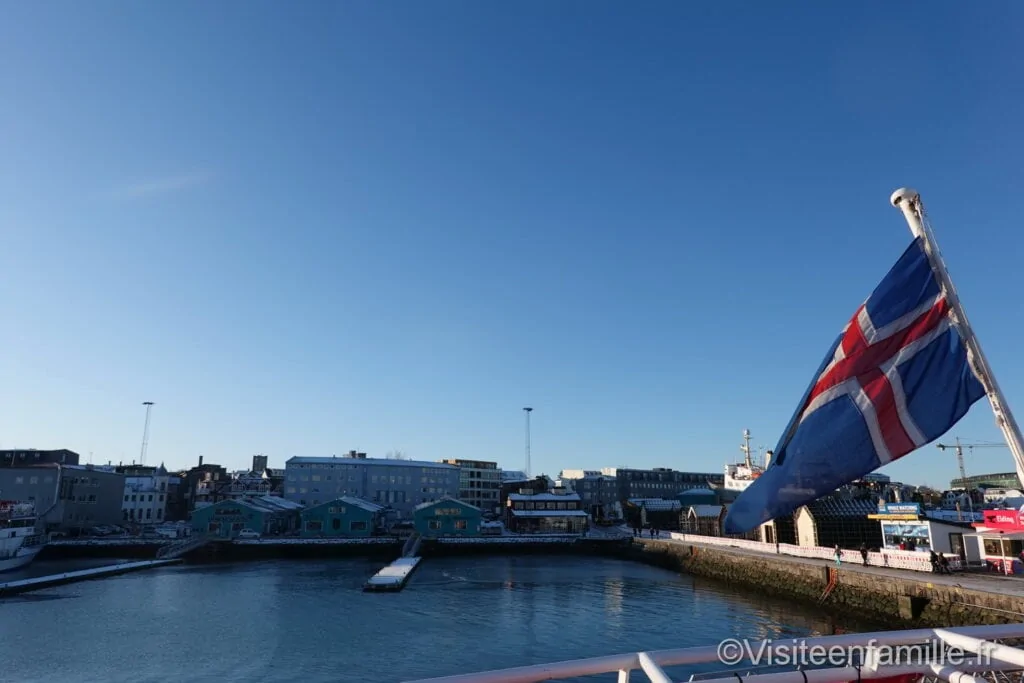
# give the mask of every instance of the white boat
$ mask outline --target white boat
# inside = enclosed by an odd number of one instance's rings
[[[764,468],[753,462],[750,444],[751,435],[749,430],[743,430],[744,443],[741,448],[745,455],[743,463],[727,464],[725,467],[723,488],[729,491],[740,492],[748,487],[764,472]]]
[[[17,501],[0,501],[0,572],[17,569],[30,563],[46,544],[46,536],[37,529],[37,516],[34,503]]]

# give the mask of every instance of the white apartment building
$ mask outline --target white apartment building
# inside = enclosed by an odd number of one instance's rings
[[[126,473],[122,506],[123,522],[141,524],[160,524],[167,518],[168,490],[171,480],[176,478],[161,467],[155,469],[152,474],[130,474]]]

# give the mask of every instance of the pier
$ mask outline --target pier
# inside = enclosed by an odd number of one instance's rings
[[[811,557],[798,557],[726,545],[733,540],[715,537],[701,538],[672,532],[669,538],[637,539],[631,553],[632,558],[766,594],[813,603],[851,615],[893,624],[938,627],[1014,623],[1024,621],[1024,581],[996,574],[963,572],[947,575],[920,572],[911,567],[901,569],[848,561],[837,567],[834,560]]]
[[[100,578],[173,564],[180,563],[181,559],[169,559],[165,560],[151,560],[125,563],[95,568],[80,570],[45,576],[0,583],[0,597],[3,597],[59,585]]]
[[[365,583],[364,590],[369,591],[387,591],[396,592],[402,590],[414,570],[423,558],[417,557],[404,557],[398,559],[378,572]]]
[[[419,564],[422,558],[417,555],[423,538],[417,533],[413,533],[404,544],[402,551],[402,556],[380,571],[368,580],[364,586],[365,591],[387,591],[396,592],[402,590],[412,573]]]

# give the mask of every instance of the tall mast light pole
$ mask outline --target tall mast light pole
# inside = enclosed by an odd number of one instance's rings
[[[525,448],[526,460],[526,475],[529,479],[531,475],[531,446],[530,423],[530,415],[532,411],[532,407],[523,407],[526,416],[525,425],[526,444]]]
[[[148,442],[151,408],[154,402],[148,401],[143,403],[146,408],[146,412],[144,430],[140,455],[140,465],[144,465],[148,443]]]

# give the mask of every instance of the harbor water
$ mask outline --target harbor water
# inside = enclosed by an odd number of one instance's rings
[[[383,683],[629,651],[713,644],[727,637],[777,638],[865,629],[865,624],[839,623],[812,608],[735,592],[728,587],[653,567],[619,560],[566,556],[470,557],[427,558],[417,569],[404,592],[366,594],[361,587],[383,564],[369,560],[277,561],[224,565],[181,565],[59,587],[0,600],[0,680],[22,683],[212,681],[222,682]],[[614,680],[614,675],[585,680]]]

